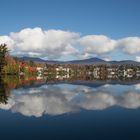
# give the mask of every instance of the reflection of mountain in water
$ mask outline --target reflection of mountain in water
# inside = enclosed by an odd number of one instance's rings
[[[59,115],[67,113],[80,111],[84,109],[89,110],[100,110],[105,109],[109,107],[116,106],[127,108],[135,109],[140,107],[140,86],[136,80],[136,82],[132,81],[132,85],[127,86],[127,82],[124,82],[126,86],[122,85],[115,85],[117,84],[117,80],[115,81],[86,81],[74,82],[64,81],[58,82],[60,81],[51,82],[45,80],[47,79],[37,81],[37,79],[33,81],[33,78],[31,84],[26,78],[26,83],[22,78],[22,85],[19,81],[18,84],[20,84],[14,87],[14,88],[6,84],[6,80],[2,80],[4,81],[6,86],[2,85],[0,86],[5,88],[2,93],[9,91],[12,94],[8,94],[9,98],[7,102],[7,104],[0,104],[0,108],[6,110],[10,110],[13,112],[18,112],[26,116],[34,116],[39,117],[43,115],[43,114],[54,115]],[[91,84],[95,86],[93,86],[89,85]],[[120,80],[118,83],[120,84]],[[49,84],[46,83],[48,82]]]
[[[66,84],[81,85],[91,87],[99,87],[107,84],[114,85],[119,85],[117,84],[122,85],[131,85],[129,86],[134,85],[140,83],[140,80],[125,81],[115,80],[104,80],[106,81],[102,80],[103,81],[97,80],[88,81],[84,80],[86,81],[80,80],[76,80],[72,81],[66,80],[62,81],[64,80],[60,81],[59,80],[57,81],[47,81],[47,83],[48,85],[53,84],[51,85],[56,84]]]

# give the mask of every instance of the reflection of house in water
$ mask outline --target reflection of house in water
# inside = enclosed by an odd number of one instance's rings
[[[65,74],[67,75],[56,75],[56,77],[54,78],[62,80],[64,79],[68,79],[70,77],[69,74]]]
[[[38,80],[43,80],[44,77],[41,75],[39,75],[35,78]]]
[[[137,70],[136,72],[136,76],[140,76],[140,70]]]
[[[117,78],[117,74],[118,68],[115,66],[110,67],[112,66],[108,67],[107,68],[107,78],[111,79],[111,78],[115,79],[113,78]]]
[[[64,72],[69,73],[70,72],[70,68],[64,65],[65,66],[60,66],[56,67],[56,72],[59,73]]]
[[[140,76],[140,68],[138,67],[137,66],[136,72],[136,76]]]
[[[75,76],[82,77],[84,75],[90,76],[95,78],[96,79],[114,79],[119,77],[126,78],[134,78],[136,76],[140,76],[140,66],[131,65],[125,64],[116,65],[98,64],[92,65],[68,64],[52,64],[50,65],[48,64],[44,71],[44,75],[51,75],[49,76],[55,75],[56,78],[61,79],[70,78],[71,76]]]
[[[59,79],[66,79],[70,77],[70,69],[71,68],[67,67],[67,65],[62,65],[64,66],[57,66],[55,70],[56,70],[56,78]]]

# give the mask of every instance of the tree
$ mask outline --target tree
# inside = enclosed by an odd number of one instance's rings
[[[35,66],[35,62],[31,60],[29,62],[30,67],[31,66]]]
[[[3,81],[3,80],[0,76],[0,104],[7,104],[8,102],[8,94],[6,93],[8,93],[6,85]]]
[[[1,44],[0,47],[0,75],[2,72],[3,67],[7,64],[6,57],[8,53],[8,49],[6,44]]]

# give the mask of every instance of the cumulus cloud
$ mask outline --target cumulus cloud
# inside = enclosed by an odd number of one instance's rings
[[[109,38],[105,36],[101,35],[87,35],[89,36],[82,37],[79,41],[82,46],[84,46],[84,52],[88,53],[97,54],[101,54],[110,52],[115,49],[116,43],[116,41]]]
[[[79,41],[80,43],[84,48],[83,52],[88,56],[89,56],[89,54],[99,55],[113,52],[113,51],[117,50],[123,53],[131,55],[133,54],[137,54],[140,53],[140,37],[130,37],[124,38],[117,40],[115,40],[103,35],[90,35],[82,37]]]
[[[45,114],[52,115],[59,115],[67,113],[76,112],[82,110],[80,109],[93,110],[101,110],[114,106],[119,106],[124,108],[128,108],[135,109],[140,107],[140,95],[139,91],[125,91],[122,93],[117,95],[112,93],[107,89],[109,88],[104,89],[100,88],[101,89],[96,90],[90,87],[78,85],[72,85],[71,84],[69,88],[67,88],[63,85],[46,85],[39,87],[35,88],[31,88],[23,90],[24,89],[15,89],[11,95],[8,101],[8,104],[4,105],[5,104],[0,104],[0,108],[6,110],[10,110],[13,112],[17,112],[23,114],[21,115],[40,117]]]
[[[14,47],[14,41],[8,36],[0,36],[0,44],[4,44],[4,43],[8,45],[8,47],[11,47],[9,49],[12,51],[14,51],[13,45]]]
[[[19,32],[15,33],[10,33],[10,35],[8,36],[1,36],[0,39],[0,43],[7,43],[11,51],[12,52],[13,52],[17,55],[37,56],[38,57],[46,57],[50,59],[56,59],[62,56],[63,55],[69,55],[77,53],[78,50],[72,46],[75,44],[77,39],[79,38],[79,34],[77,33],[67,31],[57,30],[52,30],[44,31],[40,28],[36,28],[30,29],[32,28],[26,28],[28,29],[24,29]]]
[[[116,51],[114,50],[118,50],[123,53],[129,54],[139,54],[140,52],[140,37],[129,37],[116,40],[108,37],[104,35],[91,35],[81,36],[79,33],[61,30],[56,30],[52,29],[48,30],[44,30],[38,27],[34,28],[26,28],[18,32],[13,32],[6,36],[0,36],[0,44],[5,43],[6,43],[11,51],[11,54],[15,55],[24,56],[28,56],[45,58],[50,59],[60,59],[63,55],[63,58],[69,56],[71,56],[76,57],[81,59],[98,56],[105,55],[108,59],[109,57],[109,53]]]
[[[117,46],[123,49],[124,52],[128,54],[133,54],[140,53],[140,37],[129,37],[125,38],[118,40]]]
[[[140,90],[140,83],[139,83],[135,85],[135,89],[138,90]]]
[[[135,61],[140,62],[140,56],[136,56],[136,57]]]

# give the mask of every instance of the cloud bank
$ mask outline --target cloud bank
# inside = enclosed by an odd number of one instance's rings
[[[108,37],[104,35],[89,35],[83,36],[79,33],[61,30],[53,30],[55,29],[48,30],[44,30],[38,27],[34,28],[26,28],[22,30],[19,32],[13,32],[6,36],[0,36],[0,44],[2,43],[6,43],[11,51],[11,54],[15,55],[24,56],[28,56],[45,58],[50,59],[59,59],[63,56],[71,56],[79,58],[87,58],[91,56],[96,56],[105,55],[113,52],[117,50],[125,54],[132,55],[139,54],[140,52],[140,37],[128,37],[116,40]]]

